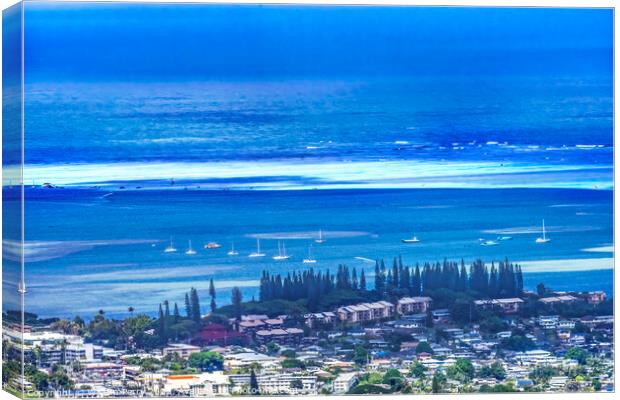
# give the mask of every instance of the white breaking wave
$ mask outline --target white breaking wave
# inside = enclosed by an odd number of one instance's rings
[[[243,182],[223,183],[206,182],[207,186],[241,189],[253,188],[274,190],[281,189],[344,188],[432,188],[455,187],[471,188],[518,187],[589,188],[608,189],[613,188],[610,166],[535,165],[522,163],[424,161],[414,160],[380,161],[343,161],[335,160],[313,161],[301,160],[271,161],[188,162],[118,163],[110,163],[47,165],[31,164],[24,168],[24,182],[39,184],[47,182],[58,185],[105,185],[107,181],[125,182],[151,180],[167,180],[173,178],[178,181],[187,180],[228,180],[243,179]],[[579,171],[598,171],[597,177],[580,176]]]

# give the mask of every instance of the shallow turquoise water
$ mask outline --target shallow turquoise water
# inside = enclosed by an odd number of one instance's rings
[[[261,271],[284,272],[307,267],[302,262],[319,229],[323,229],[327,242],[312,245],[318,268],[336,268],[340,262],[373,274],[374,264],[364,259],[387,258],[402,255],[405,263],[464,258],[467,262],[480,258],[489,261],[507,258],[517,261],[611,257],[612,253],[589,253],[582,249],[612,244],[612,191],[528,189],[495,190],[344,190],[294,191],[219,191],[151,190],[117,191],[106,197],[106,190],[29,189],[27,193],[26,240],[30,242],[63,241],[32,249],[27,257],[28,310],[48,316],[81,314],[88,316],[102,308],[112,315],[121,314],[131,305],[141,312],[155,313],[158,303],[166,299],[182,303],[184,292],[194,285],[205,298],[209,278],[215,278],[219,303],[227,303],[231,286],[240,285],[247,299],[257,293],[256,287]],[[525,273],[525,286],[533,289],[539,281],[557,290],[612,290],[612,271],[559,272],[553,273]],[[479,246],[478,238],[492,239],[507,233],[514,239],[491,247]],[[548,233],[553,240],[544,246],[535,244],[543,217],[546,221]],[[263,238],[261,244],[268,257],[253,260],[246,255],[255,249],[256,234]],[[291,260],[278,262],[270,258],[277,253],[277,240],[283,240]],[[422,240],[418,245],[404,245],[399,241],[415,234]],[[179,252],[170,255],[163,252],[171,237]],[[207,251],[201,247],[209,241],[218,241],[224,247]],[[240,255],[233,258],[225,255],[233,241]],[[184,255],[189,239],[198,253],[194,256]]]

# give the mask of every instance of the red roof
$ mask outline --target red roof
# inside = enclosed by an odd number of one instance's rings
[[[245,334],[234,331],[230,331],[226,329],[223,325],[217,324],[210,324],[203,328],[199,334],[198,339],[202,341],[207,342],[226,341],[232,339],[247,339],[247,336]]]

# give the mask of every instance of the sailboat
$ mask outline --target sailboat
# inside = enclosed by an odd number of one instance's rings
[[[189,240],[187,252],[186,250],[185,254],[188,255],[194,255],[198,253],[196,251],[192,249],[191,242],[191,240]]]
[[[314,264],[318,261],[312,256],[312,246],[310,245],[308,249],[308,257],[304,259],[303,258],[303,263],[306,264]]]
[[[177,251],[177,250],[173,245],[172,239],[170,240],[170,244],[169,246],[165,248],[164,253],[172,253]]]
[[[285,246],[283,242],[278,242],[278,255],[273,257],[274,260],[279,261],[286,260],[290,258],[290,256],[286,255],[286,251]]]
[[[414,235],[412,238],[408,239],[401,239],[402,243],[417,243],[421,241]]]
[[[319,230],[319,238],[314,241],[319,244],[326,242],[325,241],[323,238],[322,230]]]
[[[232,242],[231,249],[227,254],[227,255],[231,256],[235,256],[239,254],[238,251],[235,250],[234,246],[234,242]]]
[[[540,244],[548,242],[552,240],[546,236],[545,222],[543,218],[542,223],[542,237],[538,237],[535,242]]]
[[[266,253],[262,253],[260,249],[260,239],[257,238],[257,248],[256,252],[253,252],[249,254],[249,257],[255,258],[256,257],[264,257]]]

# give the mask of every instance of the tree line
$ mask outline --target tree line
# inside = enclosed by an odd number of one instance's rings
[[[383,297],[396,296],[415,296],[426,295],[438,289],[447,289],[458,292],[474,292],[479,297],[510,297],[523,295],[523,279],[521,267],[506,260],[486,265],[482,260],[476,260],[467,268],[463,260],[459,263],[446,260],[442,262],[418,264],[414,267],[404,266],[401,256],[393,260],[392,267],[388,268],[383,259],[375,262],[374,281],[374,289],[367,288],[365,270],[350,269],[345,265],[339,265],[335,275],[328,270],[324,271],[307,270],[290,272],[284,276],[263,271],[260,280],[259,295],[260,301],[266,301],[280,299],[293,301],[307,298],[309,305],[317,303],[323,296],[337,290],[373,291]]]

